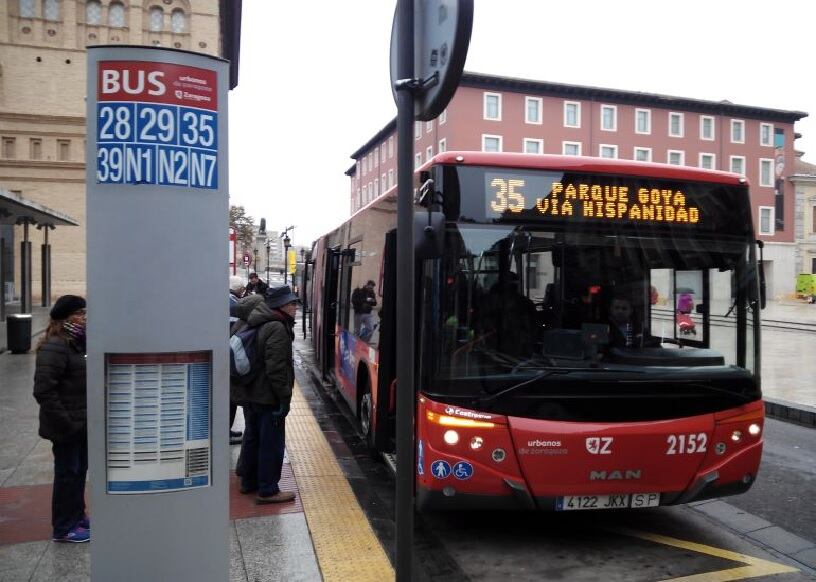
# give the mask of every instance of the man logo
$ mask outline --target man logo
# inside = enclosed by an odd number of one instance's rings
[[[588,437],[586,440],[586,448],[589,453],[597,455],[607,455],[612,454],[611,445],[613,441],[613,437]]]

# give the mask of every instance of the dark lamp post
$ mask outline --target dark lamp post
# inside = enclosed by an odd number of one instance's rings
[[[291,241],[287,234],[283,239],[285,253],[284,251],[284,284],[288,284],[288,250],[290,246]]]

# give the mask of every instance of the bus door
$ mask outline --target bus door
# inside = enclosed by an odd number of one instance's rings
[[[337,300],[338,278],[340,262],[340,251],[338,247],[327,249],[323,281],[322,322],[323,326],[321,344],[321,375],[326,378],[334,368],[335,346],[335,335],[337,316]]]

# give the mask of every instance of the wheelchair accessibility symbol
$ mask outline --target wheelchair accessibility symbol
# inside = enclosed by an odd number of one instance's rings
[[[465,480],[470,478],[473,474],[473,466],[469,463],[463,461],[459,461],[454,465],[452,470],[454,477],[460,480]]]
[[[437,460],[432,463],[431,468],[432,473],[435,478],[440,479],[444,479],[448,477],[451,472],[451,468],[450,464],[443,460]]]

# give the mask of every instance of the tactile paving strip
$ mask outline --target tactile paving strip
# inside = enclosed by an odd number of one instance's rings
[[[287,416],[286,431],[286,444],[290,462],[296,478],[303,507],[323,578],[327,582],[369,581],[378,582],[394,579],[394,571],[383,549],[371,528],[304,397],[296,383],[292,401],[292,412]]]

